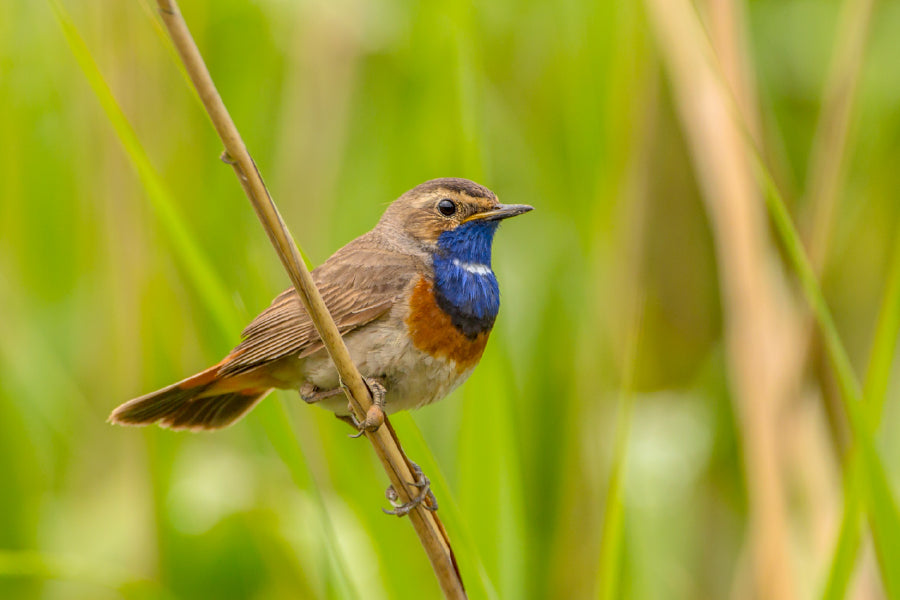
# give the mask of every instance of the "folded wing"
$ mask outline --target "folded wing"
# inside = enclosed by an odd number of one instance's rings
[[[409,255],[392,251],[379,245],[368,234],[345,246],[314,271],[312,275],[328,308],[342,335],[387,313],[410,286],[417,271],[416,259]],[[221,364],[219,376],[227,376],[245,372],[288,356],[306,356],[320,349],[322,342],[295,290],[291,288],[276,297],[272,304],[242,331],[243,340]]]

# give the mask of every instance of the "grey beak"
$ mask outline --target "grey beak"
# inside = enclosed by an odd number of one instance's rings
[[[500,220],[515,216],[520,215],[533,210],[533,206],[521,204],[502,204],[498,207],[491,210],[475,214],[464,220],[467,222],[477,220]]]

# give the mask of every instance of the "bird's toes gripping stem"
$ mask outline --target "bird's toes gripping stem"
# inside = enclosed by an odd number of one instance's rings
[[[421,468],[415,463],[411,461],[410,462],[416,481],[408,483],[416,489],[418,493],[414,496],[411,495],[411,501],[404,503],[400,503],[398,494],[392,485],[387,488],[385,495],[394,507],[392,510],[382,509],[386,514],[395,515],[399,517],[405,516],[417,506],[421,505],[428,510],[435,511],[439,508],[436,499],[431,490],[429,477],[425,476]]]
[[[372,432],[376,431],[384,422],[385,416],[384,412],[386,391],[384,385],[376,379],[372,378],[363,378],[373,398],[373,403],[368,410],[365,418],[361,423],[355,418],[352,406],[350,408],[350,416],[351,424],[357,428],[358,432],[349,436],[352,438],[357,438],[363,435],[366,431]]]
[[[299,394],[304,401],[309,404],[313,404],[323,400],[343,393],[343,389],[339,387],[329,390],[319,390],[315,385],[310,382],[305,382],[299,389]]]

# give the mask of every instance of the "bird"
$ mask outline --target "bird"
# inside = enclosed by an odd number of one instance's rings
[[[179,382],[128,401],[114,409],[108,420],[114,424],[137,426],[156,424],[174,430],[218,430],[237,422],[275,388],[297,390],[303,400],[329,410],[361,431],[377,429],[386,414],[422,407],[444,398],[469,377],[481,358],[499,310],[501,294],[491,263],[493,237],[502,220],[534,210],[529,204],[501,204],[494,193],[480,184],[462,178],[440,178],[421,183],[392,202],[374,228],[345,245],[312,272],[312,277],[375,401],[364,421],[358,422],[348,405],[337,372],[294,288],[284,291],[243,330],[240,343],[218,363]]]

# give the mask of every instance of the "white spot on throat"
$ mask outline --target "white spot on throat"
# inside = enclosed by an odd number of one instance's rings
[[[451,261],[454,265],[470,273],[482,276],[492,274],[492,271],[490,267],[481,263],[473,263],[461,261],[455,258]]]

